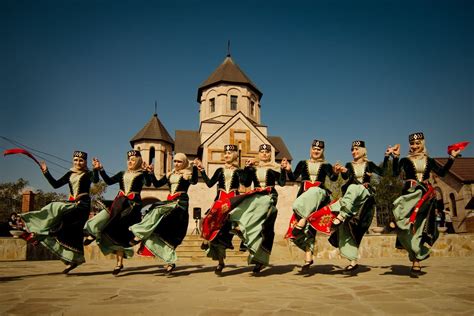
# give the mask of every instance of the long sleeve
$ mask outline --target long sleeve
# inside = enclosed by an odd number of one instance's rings
[[[112,185],[118,183],[119,183],[123,176],[123,171],[119,172],[113,176],[111,177],[108,176],[104,169],[100,169],[100,174],[104,181],[107,185]]]
[[[194,185],[195,184],[198,182],[198,170],[196,166],[193,166],[192,169],[192,175],[190,181],[190,183]]]
[[[304,165],[306,164],[305,161],[299,161],[293,173],[291,170],[288,173],[287,171],[288,177],[288,179],[291,181],[296,181],[301,175],[303,171],[306,166]]]
[[[346,163],[345,168],[348,170],[345,172],[341,172],[341,175],[344,180],[347,180],[349,178],[351,171],[350,172],[351,168],[351,167],[350,163]]]
[[[149,177],[154,187],[158,188],[163,186],[167,184],[168,183],[168,179],[166,176],[166,175],[162,177],[158,180],[155,175],[154,173],[149,173]]]
[[[392,173],[394,177],[398,177],[400,174],[401,169],[400,166],[400,162],[399,157],[395,157],[393,158]]]
[[[369,162],[370,170],[375,173],[379,175],[379,176],[383,176],[388,166],[388,163],[389,157],[385,155],[382,167],[377,166],[376,164],[371,161]]]
[[[49,172],[49,170],[45,170],[47,171],[43,174],[52,187],[56,189],[63,186],[69,182],[69,179],[71,172],[66,173],[64,176],[57,180],[53,178],[53,177]]]
[[[281,169],[281,172],[279,173],[275,171],[274,170],[275,175],[278,185],[283,186],[285,186],[286,182],[286,171],[285,169]]]
[[[324,166],[326,174],[332,182],[337,181],[339,175],[338,174],[334,172],[332,165],[328,163],[327,162]]]
[[[214,173],[211,179],[209,179],[209,178],[204,170],[201,171],[201,175],[203,179],[203,180],[210,189],[215,184],[216,184],[222,171],[221,167],[214,172]]]
[[[99,171],[97,169],[93,169],[90,173],[90,179],[92,183],[98,183],[100,179],[99,178]]]
[[[450,157],[444,166],[438,166],[434,160],[435,159],[429,158],[428,164],[429,162],[429,168],[439,176],[442,177],[444,177],[454,163],[454,159]]]

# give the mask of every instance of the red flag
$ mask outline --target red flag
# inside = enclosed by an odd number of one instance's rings
[[[462,150],[466,148],[470,142],[468,142],[464,141],[466,142],[461,142],[450,145],[449,145],[447,150],[448,154],[452,154],[450,153],[454,150]]]
[[[23,154],[27,156],[33,160],[41,167],[40,163],[39,162],[32,154],[27,151],[23,149],[18,148],[14,148],[12,149],[8,149],[4,151],[4,156],[10,155],[13,154]]]

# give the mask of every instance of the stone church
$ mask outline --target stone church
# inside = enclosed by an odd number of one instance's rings
[[[277,164],[285,157],[291,162],[292,158],[284,141],[280,136],[268,136],[268,126],[261,123],[261,100],[263,94],[247,75],[240,68],[233,60],[229,54],[211,75],[198,87],[197,100],[200,106],[199,111],[199,130],[176,130],[174,140],[155,113],[150,120],[130,141],[132,147],[141,152],[144,161],[154,165],[155,174],[159,178],[172,169],[173,153],[185,153],[190,161],[197,157],[201,159],[208,175],[212,175],[217,168],[223,165],[223,147],[227,144],[234,144],[238,146],[239,151],[239,163],[243,167],[246,159],[257,157],[259,144],[265,143],[273,145],[272,158]],[[190,203],[189,207],[190,217],[189,234],[195,227],[194,212],[203,214],[210,207],[216,194],[216,187],[210,188],[200,179],[199,183],[189,188]],[[277,187],[279,198],[277,207],[279,212],[275,228],[276,235],[283,235],[286,231],[292,213],[291,206],[297,192],[297,184],[289,182],[285,187]],[[145,204],[166,199],[168,188],[147,188],[142,191],[142,198]]]

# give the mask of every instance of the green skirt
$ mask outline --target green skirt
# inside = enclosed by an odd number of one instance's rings
[[[176,211],[180,211],[179,206],[178,208],[179,200],[174,201],[169,201],[157,204],[156,206],[151,208],[147,214],[143,218],[141,222],[131,226],[130,229],[136,237],[142,240],[142,246],[146,247],[153,255],[162,259],[167,263],[173,263],[177,261],[176,246],[168,242],[161,236],[158,228],[160,225],[171,212]]]
[[[64,261],[70,263],[81,264],[85,262],[83,247],[73,248],[60,241],[57,237],[50,235],[50,231],[53,230],[61,224],[61,220],[63,216],[77,209],[77,206],[75,202],[52,202],[44,207],[40,210],[26,213],[20,215],[25,224],[27,231],[35,234],[38,241],[50,251]]]
[[[88,234],[93,236],[96,238],[96,242],[99,248],[104,255],[114,254],[118,251],[123,251],[125,258],[129,258],[133,257],[134,253],[133,247],[125,247],[118,245],[106,235],[101,234],[102,231],[110,221],[110,213],[106,208],[97,213],[94,217],[87,221],[84,227],[84,231]]]
[[[310,214],[324,206],[326,202],[328,196],[326,190],[319,187],[311,187],[306,191],[301,194],[294,202],[292,206],[293,211],[296,215],[297,219],[303,218],[307,218]],[[299,248],[304,251],[309,251],[313,252],[314,248],[316,232],[307,221],[304,229],[304,233],[293,239],[292,238],[292,242]]]
[[[352,184],[348,186],[347,190],[342,198],[331,206],[331,211],[337,211],[346,219],[343,224],[339,227],[335,233],[337,236],[337,245],[342,256],[349,260],[357,260],[359,256],[358,250],[361,240],[371,223],[374,212],[373,204],[368,202],[371,197],[371,193],[366,187],[361,184]]]
[[[238,226],[245,244],[249,251],[248,264],[257,263],[268,265],[271,251],[270,244],[273,240],[271,234],[272,224],[276,218],[277,209],[274,205],[274,200],[271,194],[255,194],[246,198],[233,209],[230,214],[229,219],[234,225]],[[269,241],[269,245],[265,246],[265,237]],[[266,230],[269,236],[266,236]]]
[[[421,206],[414,225],[409,224],[409,219],[415,206],[421,198],[423,194],[422,189],[418,189],[413,192],[410,192],[397,198],[393,203],[395,207],[393,212],[398,229],[397,232],[397,238],[400,243],[407,252],[410,261],[418,260],[420,261],[428,258],[432,247],[424,241],[424,231],[428,224],[430,212],[433,212],[435,200],[428,201]],[[431,240],[432,245],[435,242],[439,235],[438,230],[433,230],[433,237]]]

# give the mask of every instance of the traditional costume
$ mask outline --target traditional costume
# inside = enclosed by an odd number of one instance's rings
[[[243,170],[239,168],[236,164],[230,165],[230,164],[216,170],[210,179],[203,168],[201,174],[204,181],[209,188],[217,184],[217,194],[213,204],[202,221],[202,237],[209,242],[206,252],[208,257],[220,261],[215,271],[217,274],[221,273],[224,266],[223,260],[226,258],[226,249],[233,249],[232,240],[234,235],[230,233],[232,227],[231,222],[227,220],[229,215],[228,210],[224,211],[219,206],[223,200],[232,198],[239,194],[239,188],[244,179]],[[231,152],[235,161],[237,157],[237,145],[224,145],[224,152]]]
[[[450,157],[444,166],[439,167],[434,160],[427,155],[424,143],[424,137],[423,133],[414,133],[409,136],[410,143],[415,142],[419,142],[423,148],[420,153],[412,152],[407,157],[400,159],[395,155],[393,162],[393,170],[394,176],[398,176],[403,172],[405,182],[402,191],[402,195],[393,202],[395,208],[393,212],[398,229],[397,232],[397,243],[408,251],[409,261],[416,262],[429,258],[430,248],[433,246],[439,235],[435,222],[436,195],[433,188],[429,182],[431,172],[435,173],[439,176],[444,176],[454,163],[454,158],[450,152]],[[415,265],[411,268],[413,273],[420,273],[421,268]]]
[[[69,185],[70,195],[68,201],[60,202],[53,202],[44,207],[40,210],[26,213],[20,215],[25,225],[26,229],[30,234],[26,236],[26,239],[33,239],[39,242],[58,257],[70,266],[62,272],[67,273],[79,265],[85,262],[83,246],[83,227],[89,216],[91,201],[89,193],[91,183],[96,183],[99,181],[97,172],[88,171],[86,166],[84,169],[71,168],[65,175],[58,180],[54,179],[47,169],[44,170],[44,174],[49,183],[56,189],[67,184]],[[73,155],[73,159],[82,159],[87,162],[87,153],[80,151],[75,151]]]
[[[197,183],[198,178],[197,167],[189,167],[189,162],[185,154],[177,153],[174,157],[174,161],[179,161],[183,163],[183,168],[178,170],[175,168],[168,174],[157,180],[153,173],[151,174],[153,186],[158,188],[168,184],[170,189],[167,201],[159,202],[153,204],[140,222],[130,227],[130,231],[135,235],[135,243],[142,242],[139,252],[139,254],[155,256],[160,258],[168,264],[166,273],[170,273],[175,267],[175,263],[177,260],[176,250],[177,246],[181,244],[186,234],[189,220],[188,210],[189,198],[187,192],[190,185]]]
[[[325,161],[323,153],[321,157],[315,160],[303,160],[298,163],[293,173],[290,169],[288,173],[288,177],[290,181],[296,181],[301,175],[301,182],[297,197],[293,204],[293,216],[291,217],[288,231],[285,237],[290,239],[297,247],[306,252],[313,254],[315,241],[316,231],[311,225],[310,221],[307,220],[311,214],[328,204],[330,200],[330,192],[324,185],[327,176],[332,181],[337,181],[338,175],[333,172],[333,167]],[[321,140],[314,140],[312,144],[312,150],[317,150],[324,151],[325,143]],[[307,259],[301,270],[306,271],[314,261]],[[297,225],[304,218],[304,226]]]
[[[348,181],[342,187],[343,197],[329,207],[333,212],[338,214],[338,218],[333,221],[334,232],[328,240],[334,247],[339,248],[341,255],[351,261],[351,264],[346,267],[344,272],[350,273],[357,269],[358,265],[355,263],[359,255],[358,250],[361,240],[371,224],[375,211],[374,188],[370,183],[371,177],[374,172],[382,177],[388,165],[389,155],[384,156],[383,166],[381,168],[371,161],[367,161],[367,155],[364,141],[357,140],[352,143],[351,151],[356,147],[362,152],[361,161],[353,161],[346,164],[345,167],[347,171],[341,174],[343,179]]]
[[[100,174],[107,185],[119,184],[120,189],[110,208],[104,209],[86,223],[84,229],[88,235],[93,236],[103,254],[106,255],[113,253],[118,254],[123,252],[124,258],[133,257],[134,251],[130,243],[134,236],[129,229],[130,226],[141,221],[141,213],[142,203],[140,194],[144,185],[148,186],[151,184],[149,174],[142,169],[142,161],[140,152],[135,150],[131,150],[126,153],[129,161],[134,158],[134,165],[126,171],[121,171],[110,178],[102,167]],[[120,263],[114,270],[113,274],[118,274],[123,267]]]
[[[278,195],[274,185],[278,184],[283,187],[286,182],[286,172],[274,163],[260,161],[256,167],[247,165],[244,169],[244,185],[248,188],[253,182],[254,190],[248,193],[230,199],[229,207],[230,211],[229,219],[235,227],[237,232],[243,241],[249,252],[248,263],[255,264],[253,273],[259,273],[264,266],[269,264],[269,260],[273,244],[274,236],[274,226],[277,215],[277,211],[276,207]],[[267,144],[262,144],[259,148],[260,152],[264,151],[271,152],[271,146]]]

